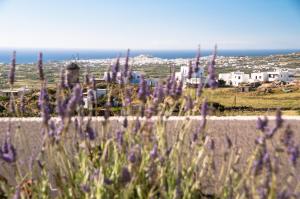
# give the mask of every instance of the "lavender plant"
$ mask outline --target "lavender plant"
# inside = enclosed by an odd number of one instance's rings
[[[56,112],[59,117],[51,118],[50,105],[45,78],[40,78],[42,81],[39,102],[42,127],[47,130],[42,134],[42,144],[37,153],[32,153],[27,157],[20,157],[19,151],[25,151],[25,142],[28,138],[19,133],[12,139],[10,128],[0,148],[0,157],[3,161],[3,168],[11,168],[14,172],[9,175],[0,176],[0,191],[4,197],[9,198],[299,198],[299,176],[297,172],[298,167],[299,147],[294,138],[294,133],[289,125],[282,131],[285,122],[282,118],[280,110],[277,111],[274,125],[271,125],[268,118],[258,118],[256,131],[259,135],[256,140],[256,146],[253,153],[248,158],[247,164],[241,167],[240,163],[243,153],[227,131],[224,140],[225,150],[221,151],[214,135],[208,133],[206,125],[208,116],[211,108],[206,99],[201,96],[203,88],[207,83],[213,90],[218,85],[215,79],[216,47],[208,68],[208,77],[206,81],[199,84],[195,90],[183,90],[183,82],[176,81],[174,73],[164,82],[159,82],[153,89],[148,85],[146,79],[142,77],[137,89],[130,85],[126,78],[130,77],[129,52],[128,50],[124,70],[120,69],[119,57],[107,75],[107,87],[109,91],[103,117],[92,117],[91,112],[84,118],[83,105],[83,90],[87,90],[89,100],[93,105],[97,104],[95,93],[96,85],[89,75],[84,85],[78,84],[71,90],[65,86],[62,73],[56,96]],[[123,104],[120,121],[110,120],[109,115],[113,97],[119,97]],[[289,160],[289,173],[285,174],[282,167],[278,162],[280,158]],[[200,52],[198,52],[194,68],[189,73],[196,72],[200,64]],[[172,122],[169,117],[175,114],[184,117],[183,121]],[[195,127],[191,116],[200,115],[201,119]],[[284,183],[278,178],[287,179]],[[12,86],[14,80],[9,76]],[[97,108],[92,106],[90,112]],[[276,138],[281,135],[280,142]],[[139,111],[135,111],[135,105]],[[220,164],[215,163],[221,160]],[[122,75],[117,74],[121,71]]]

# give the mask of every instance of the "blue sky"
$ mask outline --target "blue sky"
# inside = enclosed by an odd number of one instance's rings
[[[211,49],[216,42],[221,49],[277,49],[300,48],[300,0],[122,0],[0,0],[0,47],[19,48],[63,48],[106,49],[195,49],[199,43],[203,49]]]

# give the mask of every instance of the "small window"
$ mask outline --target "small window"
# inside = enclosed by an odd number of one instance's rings
[[[238,79],[241,79],[240,75],[239,77],[238,75]]]

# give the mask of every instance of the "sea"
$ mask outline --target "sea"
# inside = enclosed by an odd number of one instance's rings
[[[21,64],[32,63],[36,63],[39,51],[43,52],[43,58],[44,62],[67,61],[67,60],[82,59],[84,60],[89,59],[108,59],[115,58],[119,56],[125,56],[127,50],[72,50],[63,50],[45,49],[41,50],[25,49],[0,49],[0,63],[10,63],[13,50],[16,50],[17,54],[17,63]],[[195,58],[197,51],[195,50],[130,50],[130,56],[132,57],[140,55],[146,55],[160,58],[165,59],[188,58]],[[288,54],[298,52],[300,52],[300,49],[267,49],[263,50],[218,50],[217,55],[220,56],[265,56],[283,54]],[[213,53],[209,50],[201,50],[201,56],[207,56]]]

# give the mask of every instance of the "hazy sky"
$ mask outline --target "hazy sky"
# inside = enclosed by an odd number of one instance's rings
[[[139,49],[195,49],[199,43],[204,48],[212,48],[216,42],[221,49],[235,49],[300,48],[300,0],[0,0],[0,47],[31,48],[75,48],[98,49],[122,49],[126,48]]]

